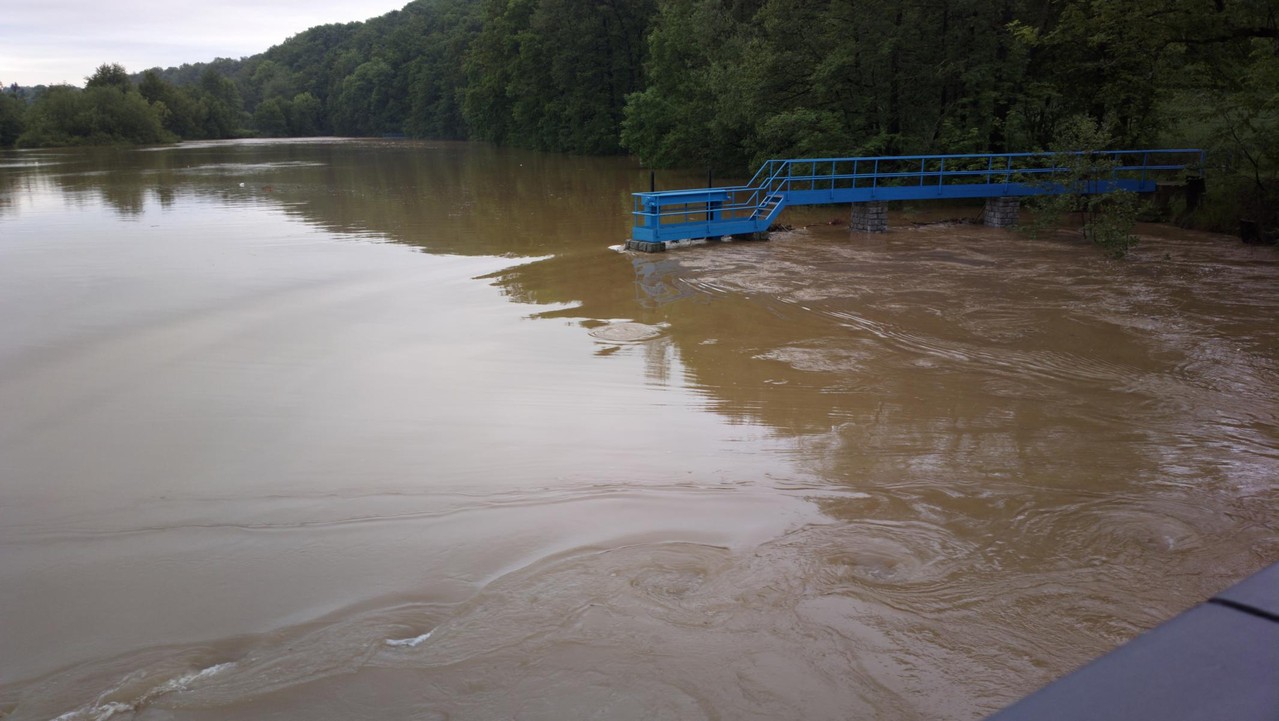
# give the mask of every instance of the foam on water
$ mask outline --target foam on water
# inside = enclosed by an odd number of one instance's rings
[[[82,719],[91,719],[91,721],[105,721],[118,713],[133,712],[136,706],[117,702],[108,702],[108,703],[80,709],[60,715],[55,721],[78,721]]]
[[[417,647],[431,637],[433,631],[429,631],[421,635],[413,638],[403,639],[388,639],[385,641],[386,645],[394,647]]]
[[[172,679],[157,687],[154,693],[147,696],[146,700],[162,694],[186,690],[191,683],[205,679],[236,666],[235,662],[227,662],[210,667]]]
[[[236,666],[233,661],[219,664],[172,678],[144,692],[133,701],[105,700],[109,696],[121,692],[124,688],[141,677],[137,674],[130,674],[112,689],[104,693],[93,703],[59,715],[52,721],[106,721],[118,714],[133,713],[160,696],[188,690],[193,683],[207,679]]]

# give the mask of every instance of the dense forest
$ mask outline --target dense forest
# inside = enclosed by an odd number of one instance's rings
[[[652,166],[696,166],[737,174],[768,157],[1047,149],[1085,118],[1108,146],[1204,146],[1254,207],[1273,208],[1279,160],[1279,0],[916,0],[905,2],[782,0],[415,0],[401,10],[364,22],[311,28],[256,56],[129,75],[117,65],[105,64],[81,87],[11,88],[0,95],[0,144],[27,146],[260,136],[350,135],[474,139],[550,151],[597,154],[628,152]]]

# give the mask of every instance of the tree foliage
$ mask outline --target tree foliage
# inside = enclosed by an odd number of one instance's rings
[[[1013,23],[1019,13],[1028,20],[1034,14],[1014,0],[944,0],[913,4],[812,3],[801,0],[773,0],[736,4],[712,0],[670,0],[664,3],[651,31],[647,88],[630,99],[622,142],[647,161],[657,164],[685,163],[692,150],[704,164],[737,171],[769,157],[832,154],[887,154],[941,150],[956,152],[1026,146],[1032,139],[1018,116],[1035,100],[1025,86],[1029,59],[1027,46],[1018,42]]]
[[[103,64],[97,68],[94,74],[86,79],[85,89],[100,88],[112,88],[122,92],[128,92],[132,86],[132,82],[125,68],[118,64]]]
[[[1112,138],[1097,120],[1085,115],[1078,115],[1071,119],[1062,130],[1059,139],[1053,143],[1053,167],[1063,169],[1058,173],[1041,181],[1046,184],[1058,186],[1066,192],[1035,196],[1030,201],[1035,216],[1030,231],[1035,234],[1056,226],[1062,214],[1072,213],[1077,216],[1083,235],[1113,258],[1123,258],[1139,242],[1133,231],[1141,206],[1138,196],[1130,191],[1119,189],[1109,189],[1105,185],[1117,164],[1113,156],[1101,155],[1093,152],[1112,144]]]
[[[25,113],[25,130],[17,139],[17,144],[23,146],[139,144],[153,144],[171,141],[174,137],[166,131],[162,121],[165,109],[162,104],[149,103],[124,75],[123,84],[115,71],[120,67],[103,65],[84,90],[70,86],[54,86],[40,95]]]
[[[645,31],[654,6],[650,0],[488,0],[483,25],[467,58],[464,116],[478,138],[539,149],[601,154],[618,151],[618,129],[627,95],[640,88]]]
[[[0,90],[0,147],[12,147],[23,132],[25,121],[26,104],[18,95],[16,85],[6,90]],[[4,87],[0,83],[0,88]]]
[[[12,131],[3,119],[13,112],[20,121],[16,144],[26,146],[149,144],[171,142],[180,138],[202,139],[235,137],[243,133],[244,121],[239,92],[234,82],[210,69],[205,70],[198,85],[181,87],[168,82],[155,70],[145,71],[137,85],[120,64],[103,64],[86,81],[84,89],[63,85],[40,89],[28,107],[19,100],[19,108],[13,109],[10,100],[0,100],[0,141],[7,140]]]

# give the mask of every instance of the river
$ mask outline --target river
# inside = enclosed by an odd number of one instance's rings
[[[323,140],[190,143],[158,149],[6,151],[0,159],[0,714],[7,721],[298,719],[978,719],[1279,558],[1279,253],[1220,236],[1146,224],[1130,258],[1114,262],[1067,231],[1035,238],[964,222],[929,222],[975,212],[921,205],[893,212],[889,234],[849,233],[846,208],[808,210],[769,241],[700,245],[652,255],[618,251],[628,234],[631,191],[648,189],[649,173],[626,158],[573,158],[463,143]],[[694,185],[706,179],[665,171],[660,187]]]

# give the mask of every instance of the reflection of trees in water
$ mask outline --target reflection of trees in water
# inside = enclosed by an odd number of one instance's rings
[[[94,197],[124,217],[135,217],[144,213],[149,198],[155,198],[162,203],[172,199],[173,188],[180,184],[174,177],[171,158],[164,153],[105,147],[88,147],[41,151],[38,165],[29,166],[20,171],[28,178],[40,177],[51,181],[69,198],[89,199]]]
[[[52,168],[23,171],[44,174],[67,193],[93,193],[123,215],[142,213],[150,198],[166,207],[184,195],[275,204],[294,217],[337,234],[372,235],[421,247],[429,252],[474,255],[544,255],[584,246],[604,247],[623,242],[629,233],[630,193],[645,186],[647,175],[627,159],[556,156],[473,143],[444,142],[338,141],[315,143],[198,143],[154,150],[108,149],[49,151],[60,163]]]
[[[162,208],[169,209],[173,207],[176,199],[176,192],[172,187],[166,186],[155,188],[154,192],[156,199]]]
[[[142,214],[145,208],[145,200],[148,194],[145,189],[131,185],[119,184],[105,184],[100,189],[103,200],[112,207],[120,214],[126,216],[138,216]]]
[[[26,177],[18,168],[0,168],[0,217],[14,206],[14,195],[17,191],[21,182],[25,182]],[[0,163],[14,162],[14,154],[6,153],[0,153]]]

